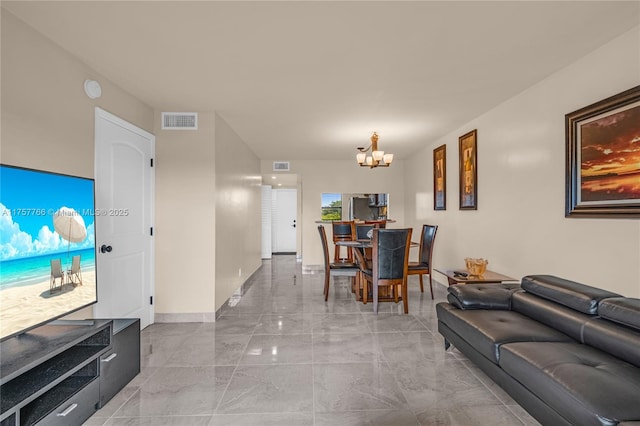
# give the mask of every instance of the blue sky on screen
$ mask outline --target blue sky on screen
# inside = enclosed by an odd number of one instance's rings
[[[94,246],[94,191],[93,180],[5,166],[0,166],[0,261],[67,250],[67,245],[54,230],[53,221],[53,213],[64,206],[76,210],[82,217],[87,228],[87,238],[84,242],[71,245],[75,249]]]
[[[332,202],[341,200],[341,194],[339,193],[323,193],[322,196],[322,207],[329,207]]]

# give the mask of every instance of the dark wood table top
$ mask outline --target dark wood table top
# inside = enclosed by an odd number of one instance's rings
[[[341,246],[356,248],[371,248],[372,246],[372,241],[368,239],[364,240],[354,240],[336,241],[335,244]]]
[[[520,280],[492,271],[488,270],[481,276],[468,275],[467,277],[460,276],[456,276],[454,272],[461,272],[468,273],[465,268],[453,269],[442,269],[434,268],[434,270],[446,276],[449,282],[449,285],[457,284],[478,283],[494,283],[513,282],[517,282]]]
[[[356,240],[336,241],[334,244],[341,246],[356,248],[372,248],[372,241],[368,239],[364,240]],[[411,242],[410,245],[412,247],[418,247],[419,243],[415,242]]]

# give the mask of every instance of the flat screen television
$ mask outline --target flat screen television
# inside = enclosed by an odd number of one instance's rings
[[[95,187],[92,179],[6,165],[0,165],[0,340],[4,340],[97,302],[97,291],[94,213],[95,209]]]

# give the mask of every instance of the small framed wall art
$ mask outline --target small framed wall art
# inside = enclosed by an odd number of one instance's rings
[[[434,193],[434,210],[446,210],[446,144],[438,147],[433,150],[433,171]]]
[[[477,192],[478,188],[477,177],[477,129],[475,129],[459,137],[459,210],[477,210]]]
[[[566,150],[565,217],[623,217],[636,218],[640,217],[640,85],[565,115]]]

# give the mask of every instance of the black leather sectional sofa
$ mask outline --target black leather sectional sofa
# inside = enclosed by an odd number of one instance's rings
[[[631,299],[600,289],[548,275],[532,275],[523,278],[520,284],[456,285],[449,287],[448,301],[437,304],[438,327],[445,340],[445,348],[452,344],[476,364],[534,417],[544,425],[640,425],[640,299]]]

